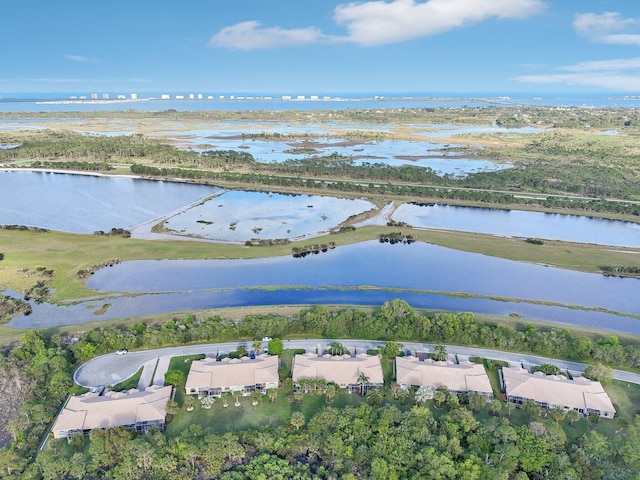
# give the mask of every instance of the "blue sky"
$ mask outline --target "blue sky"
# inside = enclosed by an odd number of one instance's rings
[[[608,93],[640,94],[640,11],[635,0],[403,0],[347,2],[328,0],[251,0],[217,1],[212,0],[154,1],[0,0],[0,92],[173,92],[217,94],[309,94],[417,92],[432,93]]]

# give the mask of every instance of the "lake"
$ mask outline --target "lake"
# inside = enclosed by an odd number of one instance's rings
[[[587,217],[582,216],[511,210],[435,205],[402,204],[392,215],[393,220],[404,222],[418,228],[431,228],[462,231],[495,235],[545,239],[616,246],[640,247],[640,224],[636,223]]]
[[[296,259],[290,256],[252,260],[154,261],[131,261],[100,270],[86,282],[101,298],[83,300],[72,306],[33,305],[33,315],[12,319],[11,326],[22,327],[68,324],[147,314],[229,306],[296,304],[378,304],[399,297],[418,307],[520,316],[638,334],[640,322],[630,315],[640,315],[640,279],[608,277],[512,261],[425,244],[393,245],[370,241]],[[227,191],[212,186],[141,180],[125,177],[107,177],[23,171],[0,171],[0,224],[22,224],[82,233],[138,224],[152,218],[169,218],[168,226],[183,234],[199,234],[211,238],[233,233],[230,223],[235,222],[239,237],[222,239],[242,241],[248,234],[254,237],[307,234],[312,235],[356,211],[371,209],[372,205],[364,200],[344,200],[316,196]],[[626,245],[636,240],[625,233],[628,224],[583,217],[494,210],[453,207],[413,207],[409,209],[419,219],[418,212],[440,212],[441,221],[436,228],[459,229],[479,217],[492,234],[514,235],[500,224],[513,213],[520,223],[538,225],[532,236],[543,237],[547,222],[551,222],[550,232],[558,231],[557,221],[567,224],[566,231],[581,231],[581,241],[589,242],[606,229],[613,245]],[[480,295],[488,298],[468,298],[464,295]],[[255,227],[263,228],[256,235]]]
[[[105,298],[87,300],[70,306],[34,305],[34,312],[29,316],[12,319],[10,326],[23,327],[75,323],[146,314],[232,306],[296,304],[366,304],[377,305],[394,298],[403,298],[416,307],[468,311],[501,315],[515,314],[530,318],[636,334],[640,334],[640,321],[629,315],[640,315],[640,279],[616,278],[512,261],[425,244],[393,245],[369,241],[298,259],[289,256],[248,260],[193,260],[129,261],[100,270],[87,281],[87,285],[104,294]],[[445,291],[461,295],[479,295],[487,298],[445,295]],[[608,309],[620,315],[596,310]],[[539,304],[551,301],[554,305]]]

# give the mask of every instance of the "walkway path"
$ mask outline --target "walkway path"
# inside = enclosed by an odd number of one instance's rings
[[[158,364],[154,383],[164,377],[164,368],[168,368],[168,361],[171,357],[197,354],[214,355],[235,350],[239,344],[247,346],[247,342],[227,342],[214,344],[193,345],[134,352],[124,355],[108,354],[97,357],[83,364],[74,374],[74,381],[81,386],[92,387],[116,384],[133,375],[147,362],[166,358],[166,366]],[[568,370],[573,373],[581,373],[587,364],[542,357],[534,355],[469,347],[447,346],[448,353],[469,356],[474,356],[519,363],[526,367],[546,363],[551,363],[564,370]],[[310,339],[306,340],[284,340],[285,349],[305,349],[309,351],[324,349],[331,341],[338,341],[350,350],[355,349],[359,352],[385,345],[387,342],[370,340],[330,339]],[[640,385],[640,374],[614,370],[614,379],[621,380]],[[403,342],[404,348],[414,352],[426,352],[433,351],[433,344],[410,342]]]

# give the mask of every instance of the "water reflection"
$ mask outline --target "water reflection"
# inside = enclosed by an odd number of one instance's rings
[[[170,231],[185,235],[193,235],[210,240],[230,242],[243,242],[253,239],[300,239],[328,233],[331,228],[335,227],[351,216],[376,208],[374,204],[364,200],[354,200],[312,195],[290,195],[259,192],[229,191],[208,201],[199,203],[191,208],[185,210],[165,221],[164,227]]]
[[[640,247],[640,224],[628,222],[586,217],[582,216],[534,212],[439,205],[426,205],[402,204],[392,215],[393,220],[404,222],[418,228],[432,228],[490,234],[502,236],[510,236],[559,240],[572,242],[631,247]]]
[[[525,317],[607,329],[635,334],[640,333],[640,322],[626,315],[640,314],[640,280],[613,278],[511,261],[424,244],[394,245],[366,242],[299,259],[288,257],[247,260],[165,261],[130,261],[97,272],[86,284],[99,291],[120,292],[100,301],[93,300],[66,307],[35,305],[32,316],[13,319],[10,325],[20,327],[48,324],[74,323],[154,313],[232,306],[294,304],[379,304],[391,298],[404,298],[416,307],[433,308],[503,315],[515,313]],[[519,302],[445,295],[439,292],[455,292],[515,299]],[[593,309],[601,308],[623,313],[619,315],[591,310],[567,308],[579,305]],[[542,305],[534,302],[554,302],[560,305]]]
[[[2,197],[0,204],[0,223],[35,226],[74,233],[92,233],[97,230],[107,231],[113,228],[127,228],[166,214],[208,196],[223,191],[218,187],[203,185],[192,185],[170,182],[145,180],[123,177],[61,174],[37,171],[0,171],[0,190]]]

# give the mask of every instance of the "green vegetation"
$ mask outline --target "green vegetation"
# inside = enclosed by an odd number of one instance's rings
[[[84,284],[83,279],[96,269],[122,261],[139,259],[253,258],[291,254],[291,247],[286,245],[274,245],[268,248],[249,248],[239,245],[191,242],[149,241],[97,235],[80,235],[49,231],[43,232],[19,231],[0,229],[0,240],[6,255],[0,266],[0,284],[25,293],[39,281],[43,281],[56,291],[51,295],[53,301],[70,300],[96,295]],[[412,240],[425,242],[465,251],[475,252],[510,259],[557,266],[564,268],[600,273],[602,264],[632,265],[640,268],[639,249],[611,247],[554,241],[547,241],[542,246],[532,246],[518,239],[457,232],[411,230]],[[332,242],[336,247],[348,244],[377,239],[382,234],[393,232],[393,227],[367,227],[331,236]],[[49,277],[36,269],[44,265],[55,274]]]
[[[171,419],[165,434],[157,432],[139,436],[117,428],[71,442],[49,440],[45,450],[37,454],[38,444],[69,392],[75,391],[69,375],[76,365],[88,357],[119,348],[141,348],[188,341],[222,341],[230,338],[260,338],[270,334],[277,337],[268,346],[278,350],[282,342],[276,339],[281,335],[367,336],[373,332],[390,338],[461,344],[467,342],[542,352],[550,355],[615,359],[630,364],[640,356],[638,343],[623,343],[616,337],[589,338],[574,336],[564,329],[543,329],[530,326],[521,332],[505,325],[488,325],[467,314],[433,313],[427,316],[414,311],[406,302],[397,300],[385,303],[376,313],[348,310],[333,312],[319,305],[294,317],[250,316],[239,322],[218,319],[172,319],[157,327],[138,323],[126,329],[111,327],[76,333],[77,342],[55,333],[49,339],[34,330],[23,334],[18,345],[9,348],[7,357],[1,358],[2,369],[29,385],[21,407],[8,426],[14,440],[0,451],[0,475],[16,474],[48,478],[72,478],[81,469],[83,478],[121,477],[136,478],[164,478],[169,471],[173,478],[217,477],[234,479],[252,477],[255,467],[296,471],[299,478],[323,478],[354,475],[369,477],[386,465],[400,478],[430,478],[434,468],[473,479],[509,477],[523,472],[530,476],[563,474],[574,470],[577,476],[600,478],[603,471],[618,471],[621,478],[638,466],[634,454],[640,443],[640,422],[634,418],[640,401],[640,387],[613,382],[610,386],[620,420],[593,422],[552,415],[542,418],[538,409],[513,410],[481,403],[472,395],[458,397],[439,390],[421,400],[418,407],[394,384],[390,358],[383,358],[386,389],[373,389],[367,397],[339,392],[329,385],[310,390],[297,402],[289,378],[277,392],[258,398],[243,397],[217,400],[208,409],[184,395],[184,381],[192,360],[203,356],[175,357],[169,365],[168,380],[176,384],[176,403],[170,405]],[[390,342],[382,351],[392,355],[401,353],[398,342]],[[494,384],[497,380],[494,362],[485,364]],[[281,351],[287,370],[293,351]],[[336,344],[329,347],[337,353],[345,347]],[[613,434],[624,427],[625,436]]]
[[[73,325],[46,333],[31,331],[21,334],[0,326],[3,343],[18,341],[6,346],[0,359],[3,423],[11,436],[9,445],[0,450],[0,477],[43,478],[220,478],[230,480],[249,478],[466,478],[629,478],[639,470],[640,424],[640,386],[610,382],[612,366],[640,370],[640,344],[637,338],[621,339],[505,320],[481,321],[475,315],[417,311],[397,299],[376,310],[316,307],[289,314],[247,314],[243,319],[206,315],[166,319],[159,325],[140,319],[88,328]],[[260,164],[250,154],[230,150],[186,151],[144,135],[100,137],[59,130],[0,133],[0,143],[19,144],[18,148],[0,149],[0,162],[37,168],[125,173],[287,192],[339,193],[345,196],[367,196],[380,205],[392,200],[493,206],[596,215],[637,221],[640,214],[639,112],[634,109],[596,109],[531,107],[456,109],[387,109],[322,112],[107,112],[39,113],[42,118],[84,118],[104,124],[106,119],[126,118],[141,122],[176,121],[184,123],[223,120],[279,120],[393,125],[392,133],[361,130],[332,133],[332,139],[407,139],[429,141],[429,124],[442,123],[547,127],[546,131],[528,136],[506,134],[464,135],[449,139],[450,148],[513,164],[513,169],[472,174],[465,178],[437,175],[429,169],[371,164],[357,165],[352,157],[332,154],[274,164]],[[618,410],[618,421],[577,420],[553,411],[544,419],[534,404],[514,412],[500,403],[482,406],[474,396],[458,398],[443,391],[421,393],[418,407],[394,386],[390,358],[402,353],[399,344],[390,342],[384,350],[385,389],[375,389],[366,397],[338,392],[330,384],[298,401],[289,385],[260,399],[240,398],[238,404],[217,401],[207,409],[185,397],[183,385],[192,358],[173,358],[166,380],[178,386],[167,432],[137,436],[120,428],[93,432],[88,440],[77,436],[71,444],[50,440],[42,453],[36,450],[68,394],[79,390],[71,384],[72,369],[93,356],[119,349],[139,349],[174,344],[272,337],[267,351],[283,355],[282,379],[289,378],[291,353],[282,349],[284,337],[368,338],[481,346],[598,363],[587,368],[587,375],[604,381]],[[322,251],[324,244],[307,246],[274,242],[265,248],[185,242],[142,241],[125,238],[128,232],[114,227],[111,234],[73,235],[5,225],[0,231],[0,284],[38,299],[70,300],[93,295],[82,280],[102,266],[120,260],[174,258],[250,258]],[[454,232],[421,232],[402,225],[357,229],[343,224],[331,238],[336,247],[365,240],[415,240],[501,257],[612,275],[635,275],[640,267],[639,250],[526,239],[510,239]],[[313,139],[313,134],[266,132],[254,135],[266,140]],[[0,302],[0,319],[19,313],[25,302]],[[496,394],[499,388],[495,362],[484,362]],[[135,388],[141,371],[118,387]],[[1,114],[5,118],[32,118],[32,113]],[[315,153],[312,143],[289,153]],[[617,129],[618,136],[598,135],[603,129]]]
[[[110,390],[119,391],[125,391],[138,388],[139,383],[143,370],[142,366],[135,374],[122,382],[112,386]]]

